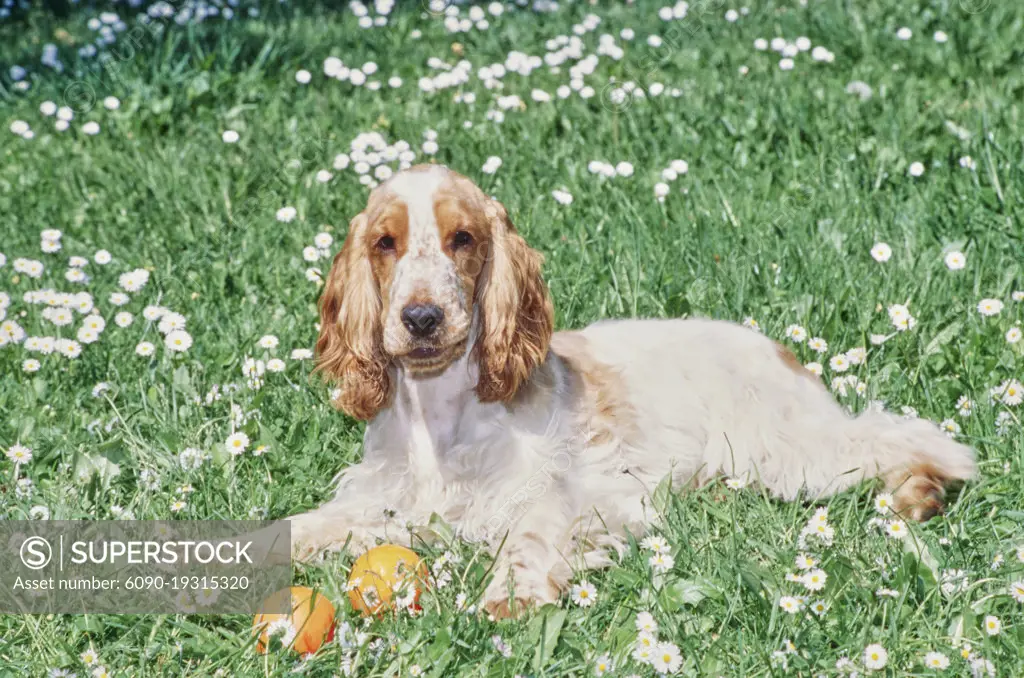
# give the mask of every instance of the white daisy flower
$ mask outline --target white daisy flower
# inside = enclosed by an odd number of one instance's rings
[[[877,261],[882,263],[886,262],[891,258],[892,254],[891,248],[887,243],[879,242],[872,247],[870,251],[872,257]]]
[[[866,647],[863,654],[863,662],[866,668],[873,670],[879,670],[886,666],[888,659],[888,654],[885,648],[879,644],[871,644]]]
[[[72,340],[60,339],[56,342],[56,348],[61,354],[70,359],[74,359],[80,356],[82,349],[81,345],[79,342]]]
[[[18,443],[15,443],[6,450],[5,455],[10,461],[16,465],[26,464],[32,461],[33,454],[31,449]]]
[[[635,621],[635,626],[638,632],[646,632],[652,634],[656,633],[658,629],[658,624],[651,613],[644,611],[637,613]]]
[[[846,355],[841,354],[832,357],[830,360],[830,368],[836,372],[844,372],[848,370],[850,366],[850,362]]]
[[[807,345],[809,349],[820,354],[825,353],[828,349],[828,345],[827,341],[819,337],[814,337],[808,340]]]
[[[803,343],[807,338],[807,332],[805,328],[799,325],[790,325],[785,329],[785,336],[796,343]]]
[[[987,635],[992,636],[1000,635],[1001,630],[1001,620],[997,617],[993,615],[989,615],[984,618],[983,627]]]
[[[555,189],[551,194],[554,199],[560,204],[565,205],[571,205],[574,199],[571,193],[563,189]]]
[[[587,608],[593,605],[596,601],[597,595],[597,588],[587,581],[583,580],[578,584],[573,586],[571,590],[571,598],[579,607]]]
[[[874,507],[876,512],[882,515],[887,515],[894,511],[894,496],[890,493],[881,493],[876,496],[874,500]]]
[[[225,446],[231,455],[237,456],[245,452],[250,443],[249,437],[243,432],[237,432],[228,436],[225,442]]]
[[[730,477],[725,480],[725,484],[728,489],[734,490],[738,490],[742,489],[747,486],[747,481],[745,479],[741,478]]]
[[[674,674],[680,669],[682,662],[682,657],[678,648],[675,644],[668,642],[664,642],[658,644],[653,653],[651,664],[655,671],[662,674]]]
[[[812,569],[804,574],[801,579],[804,586],[810,591],[819,591],[824,588],[827,580],[827,573],[820,569]]]
[[[848,350],[845,354],[845,356],[851,364],[856,365],[862,364],[866,361],[867,353],[865,347],[857,347]]]
[[[607,675],[612,671],[614,667],[610,658],[609,655],[605,654],[595,660],[594,669],[594,674],[597,676],[603,676]]]
[[[908,533],[906,523],[901,520],[895,519],[887,522],[886,525],[886,533],[891,537],[899,540],[905,538]]]
[[[956,251],[951,251],[944,257],[945,264],[949,270],[962,270],[966,265],[966,257],[962,252]]]
[[[135,269],[135,270],[119,275],[119,284],[121,288],[128,292],[136,292],[142,289],[147,283],[150,276],[149,271],[142,269]]]
[[[641,545],[643,549],[651,551],[655,553],[668,553],[672,547],[665,538],[655,535],[649,535],[642,540]]]
[[[1003,309],[1004,305],[1001,300],[988,298],[980,301],[977,306],[977,309],[980,314],[988,317],[998,315]]]
[[[674,565],[674,559],[670,554],[661,552],[662,553],[654,553],[649,559],[649,563],[654,571],[657,572],[662,573],[670,571]]]
[[[182,352],[186,351],[192,346],[193,340],[190,334],[184,330],[174,330],[167,334],[165,341],[166,349],[176,352]]]
[[[1024,580],[1011,583],[1009,587],[1009,592],[1015,601],[1024,605]]]

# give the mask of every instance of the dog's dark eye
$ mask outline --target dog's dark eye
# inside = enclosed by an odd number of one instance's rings
[[[458,249],[466,247],[472,244],[473,238],[471,234],[466,231],[459,230],[452,237],[452,249]]]
[[[377,240],[375,244],[376,249],[383,252],[390,252],[395,250],[395,242],[393,237],[389,235],[384,235]]]

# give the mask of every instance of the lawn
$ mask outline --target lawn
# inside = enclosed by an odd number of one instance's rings
[[[467,543],[415,544],[439,580],[416,615],[402,612],[364,623],[346,602],[345,581],[354,553],[295,568],[294,580],[323,590],[338,610],[338,637],[311,658],[284,651],[256,655],[245,615],[8,615],[0,617],[0,676],[95,675],[621,676],[1024,675],[1024,433],[1020,421],[1024,266],[1023,7],[1007,0],[768,0],[735,7],[713,0],[674,8],[639,0],[438,7],[421,3],[228,5],[175,2],[146,7],[69,5],[65,16],[7,6],[0,20],[0,457],[0,515],[8,519],[276,519],[315,507],[331,495],[330,478],[360,457],[361,425],[329,407],[330,387],[311,374],[321,280],[372,183],[405,163],[440,162],[466,174],[505,204],[519,229],[544,255],[559,328],[576,328],[601,318],[707,316],[742,322],[788,345],[853,412],[876,406],[934,420],[977,450],[981,476],[952,496],[945,516],[901,529],[871,484],[835,497],[788,504],[724,480],[700,490],[660,495],[661,520],[608,570],[576,574],[574,594],[521,620],[494,622],[475,610],[488,562]],[[645,643],[676,651],[678,661],[645,656]],[[240,432],[247,441],[236,455],[225,444]]]

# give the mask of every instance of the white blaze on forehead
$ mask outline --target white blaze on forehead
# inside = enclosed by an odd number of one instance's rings
[[[391,198],[406,204],[408,219],[407,250],[397,264],[390,294],[391,303],[399,310],[413,298],[428,300],[444,309],[447,317],[451,317],[461,297],[453,262],[443,253],[440,230],[434,211],[435,195],[450,176],[444,167],[430,167],[399,173],[384,186]]]
[[[419,257],[429,254],[431,250],[439,250],[440,235],[434,212],[434,195],[448,177],[446,171],[440,167],[431,167],[427,169],[402,172],[391,179],[386,186],[387,190],[406,205],[408,216],[408,241],[407,256]]]

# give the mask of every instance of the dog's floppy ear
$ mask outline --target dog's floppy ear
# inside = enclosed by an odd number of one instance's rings
[[[477,300],[480,325],[474,353],[479,365],[479,377],[476,392],[482,402],[509,401],[535,368],[545,360],[553,330],[554,318],[553,306],[541,273],[543,255],[528,246],[512,224],[504,207],[496,201],[488,199],[485,210],[491,229],[491,242],[482,274],[484,283],[477,290]]]
[[[343,248],[335,257],[320,300],[321,331],[316,346],[318,358],[316,370],[322,372],[326,378],[340,381],[341,393],[334,403],[355,419],[370,420],[388,402],[390,395],[389,361],[383,349],[382,320],[382,301],[374,279],[365,241],[366,215],[360,214],[351,221]]]

